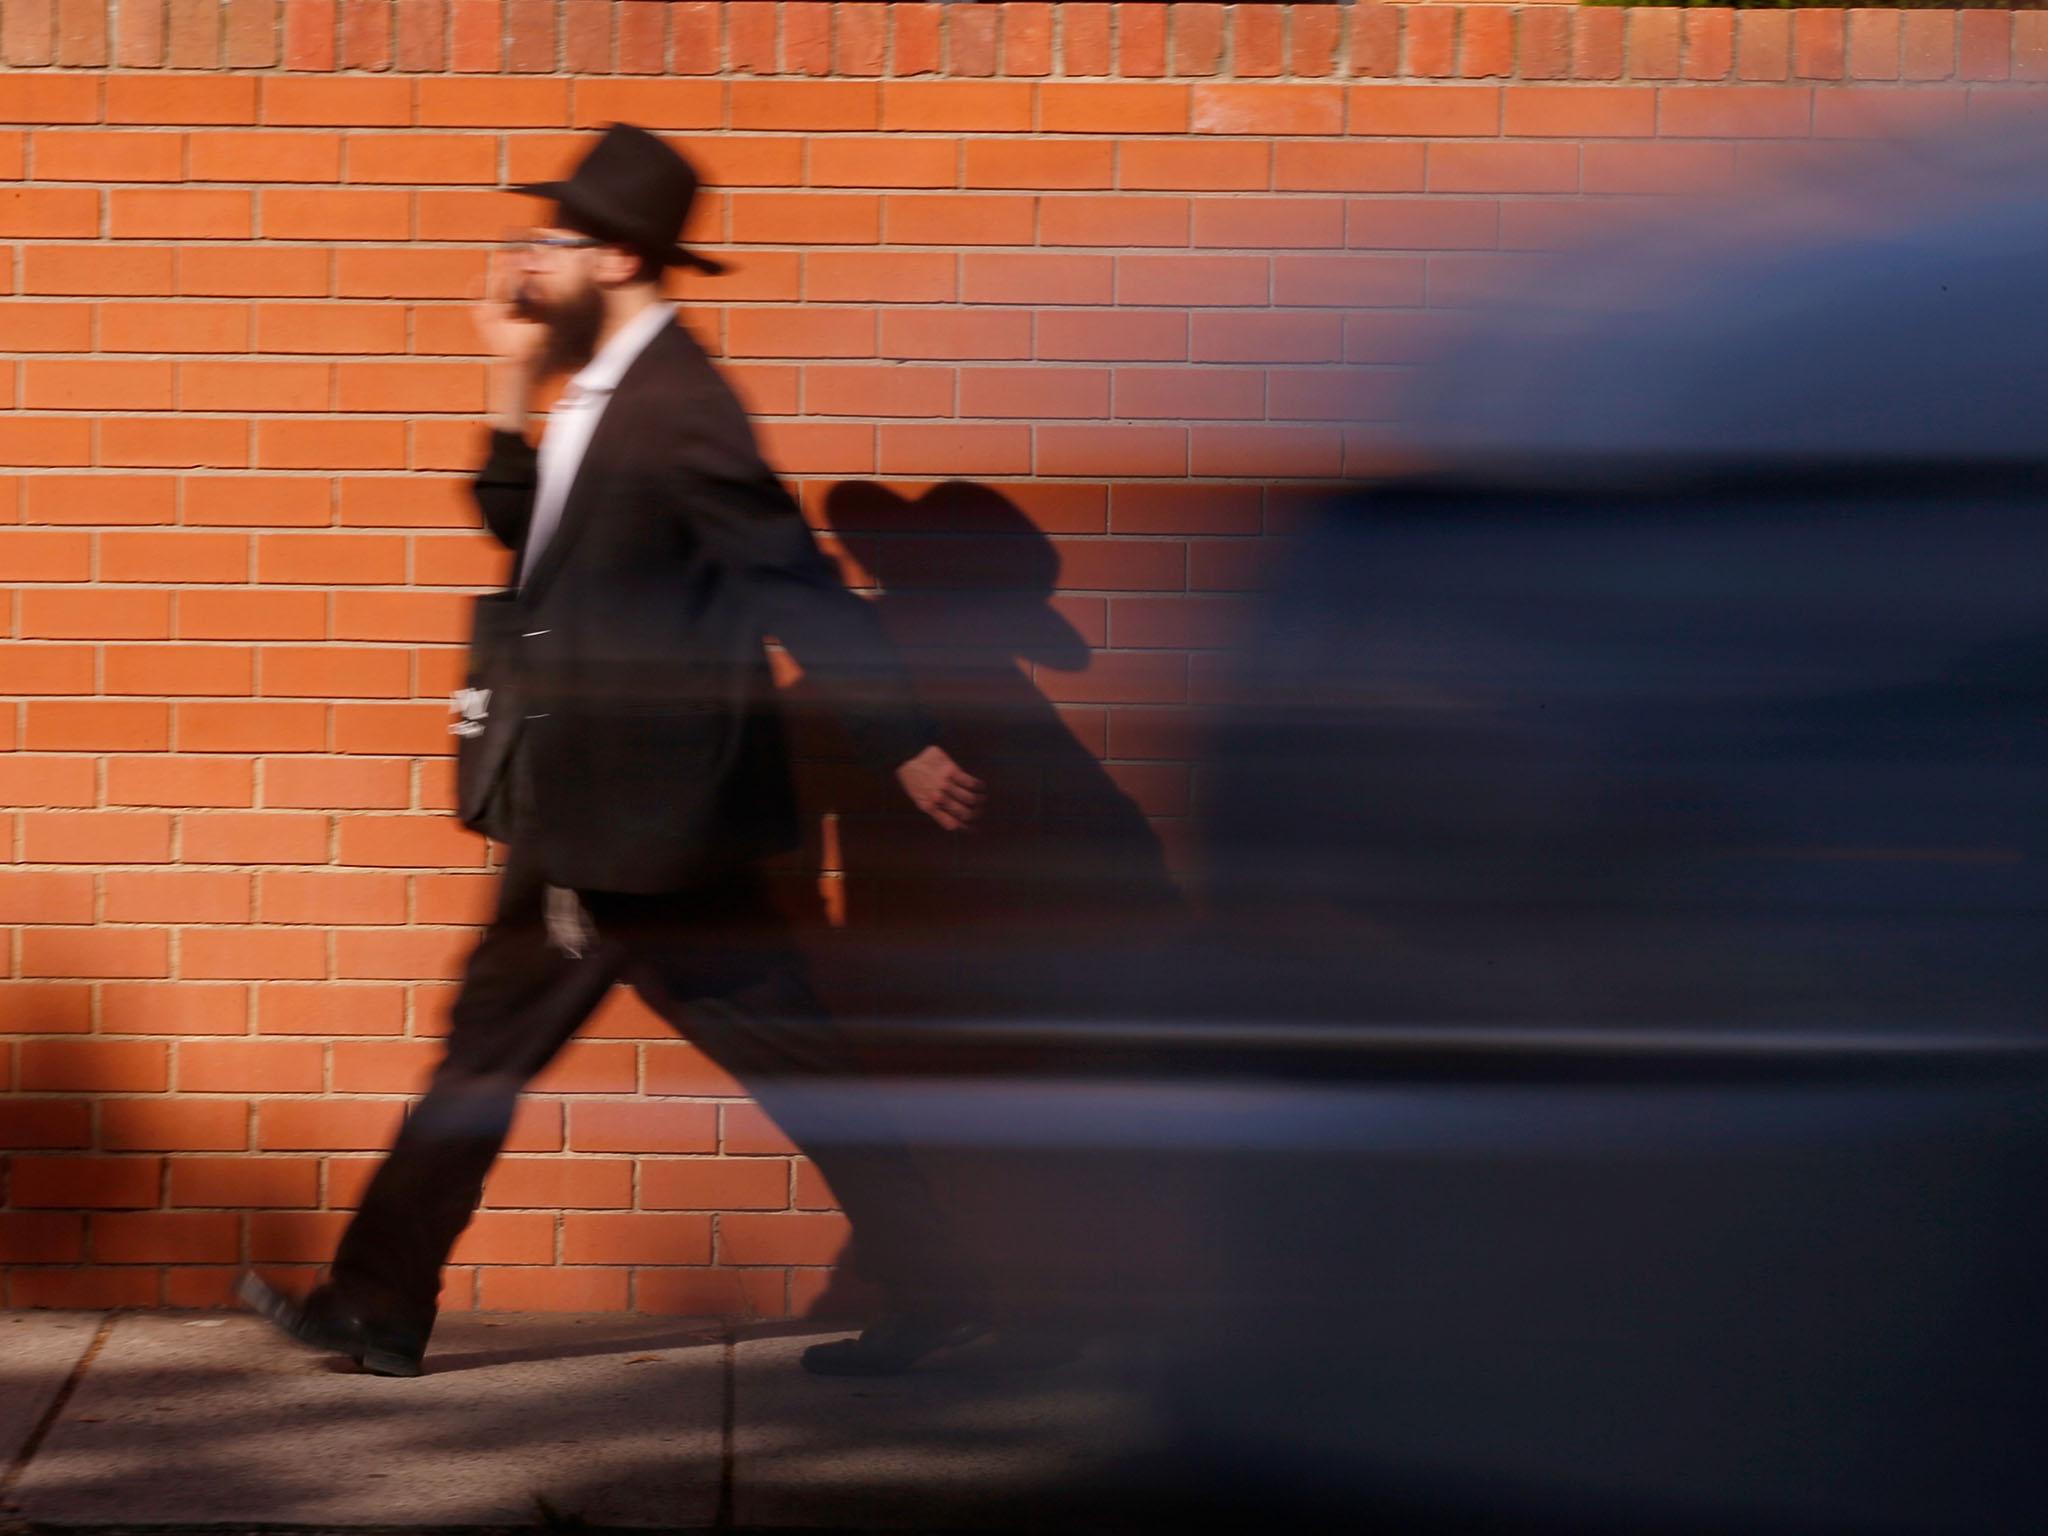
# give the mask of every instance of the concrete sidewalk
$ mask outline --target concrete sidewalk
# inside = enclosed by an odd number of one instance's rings
[[[800,1372],[796,1354],[819,1337],[650,1318],[458,1315],[443,1320],[422,1379],[382,1380],[293,1345],[247,1315],[0,1313],[0,1528],[111,1530],[148,1526],[351,1528],[938,1529],[999,1526],[1036,1496],[1148,1448],[1141,1362],[1100,1344],[1066,1365],[1024,1372],[964,1350],[955,1365],[884,1380],[817,1379]]]

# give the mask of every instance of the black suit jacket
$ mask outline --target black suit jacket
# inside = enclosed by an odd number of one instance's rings
[[[623,375],[593,434],[555,528],[523,586],[481,602],[495,637],[486,681],[493,685],[492,767],[517,756],[526,806],[515,827],[553,883],[579,890],[670,892],[799,842],[783,722],[763,643],[772,634],[826,692],[867,757],[892,768],[933,743],[934,731],[916,704],[896,655],[868,604],[848,591],[758,450],[742,407],[699,346],[679,324],[658,334]],[[472,488],[490,532],[523,557],[537,491],[537,452],[521,435],[497,432]],[[508,775],[491,774],[501,802]]]

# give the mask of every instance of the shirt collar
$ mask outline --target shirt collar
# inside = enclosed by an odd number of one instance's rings
[[[630,366],[653,340],[674,319],[674,304],[658,301],[649,305],[624,325],[584,367],[569,380],[568,389],[580,394],[612,392]]]

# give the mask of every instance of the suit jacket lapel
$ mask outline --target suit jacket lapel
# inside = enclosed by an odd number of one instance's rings
[[[625,414],[619,407],[632,392],[644,385],[650,360],[666,346],[677,327],[673,322],[654,337],[628,367],[610,397],[572,477],[557,526],[523,587],[523,595],[529,602],[537,600],[560,571],[578,534],[593,514],[603,479],[603,466],[618,462],[624,448]]]

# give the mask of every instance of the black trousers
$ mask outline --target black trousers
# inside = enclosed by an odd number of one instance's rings
[[[861,1107],[849,1084],[859,1069],[848,1043],[814,999],[801,956],[756,873],[743,871],[691,892],[656,896],[585,893],[582,900],[596,933],[579,958],[556,946],[546,930],[546,881],[515,844],[500,884],[497,913],[470,957],[453,1009],[445,1056],[378,1171],[339,1246],[330,1282],[345,1298],[379,1323],[423,1338],[432,1325],[443,1265],[478,1204],[486,1175],[503,1144],[520,1091],[559,1051],[618,980],[631,984],[662,1017],[737,1080],[820,1167],[854,1226],[847,1265],[897,1305],[971,1304],[970,1284],[924,1180],[890,1130]]]

